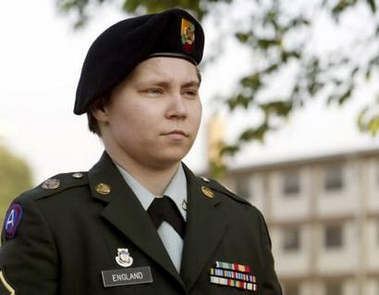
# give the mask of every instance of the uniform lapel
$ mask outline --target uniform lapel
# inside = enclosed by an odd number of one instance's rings
[[[89,172],[89,180],[93,197],[108,203],[101,213],[102,217],[112,224],[116,228],[143,251],[149,257],[154,260],[169,273],[183,286],[181,279],[169,257],[165,248],[157,232],[144,209],[130,188],[125,182],[117,168],[105,152],[101,159]],[[98,186],[100,183],[108,185],[111,191],[106,194],[99,193]]]
[[[181,274],[187,289],[190,290],[209,261],[210,257],[214,253],[227,229],[227,222],[225,217],[225,213],[222,202],[215,192],[213,198],[204,194],[202,188],[209,188],[197,178],[185,167],[188,185],[188,204],[186,232],[184,243]]]

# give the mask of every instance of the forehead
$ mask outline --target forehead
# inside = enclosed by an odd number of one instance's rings
[[[197,67],[193,64],[185,60],[186,59],[167,57],[154,57],[148,59],[137,65],[133,71],[129,75],[127,80],[144,80],[155,79],[159,78],[162,79],[191,80],[199,80],[199,71]]]

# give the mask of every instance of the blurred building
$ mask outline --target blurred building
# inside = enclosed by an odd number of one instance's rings
[[[229,171],[222,182],[238,194],[244,196],[263,212],[270,230],[276,263],[276,268],[286,295],[379,295],[379,150],[367,150],[267,164]]]

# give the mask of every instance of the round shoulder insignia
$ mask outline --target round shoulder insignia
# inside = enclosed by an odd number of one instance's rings
[[[208,187],[204,186],[202,186],[201,189],[204,195],[208,197],[209,198],[214,198],[214,194],[213,190]]]
[[[52,179],[49,179],[43,182],[41,186],[43,189],[50,190],[59,188],[60,184],[60,180],[55,178],[50,178]]]
[[[95,188],[96,192],[97,192],[102,195],[106,195],[110,193],[111,192],[111,188],[108,184],[102,183],[98,183],[100,184],[97,184]]]
[[[20,204],[14,203],[9,208],[6,213],[4,220],[3,230],[7,238],[11,239],[15,237],[16,233],[22,217],[23,210]]]

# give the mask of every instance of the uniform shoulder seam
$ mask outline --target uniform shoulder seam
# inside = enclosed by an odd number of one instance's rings
[[[25,194],[35,199],[40,199],[54,195],[71,188],[86,185],[88,184],[87,172],[72,172],[70,173],[61,173],[49,178],[34,188],[24,193]]]
[[[201,180],[208,185],[211,189],[229,197],[238,202],[241,203],[252,206],[252,204],[242,197],[241,197],[236,194],[231,190],[224,185],[222,184],[218,181],[214,179],[204,178],[206,177],[200,177]]]

